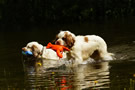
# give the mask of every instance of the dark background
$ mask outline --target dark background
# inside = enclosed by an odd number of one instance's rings
[[[79,0],[28,0],[0,0],[0,27],[1,39],[9,39],[13,40],[17,40],[21,41],[22,40],[27,42],[35,40],[40,42],[46,44],[54,39],[56,34],[61,30],[69,30],[77,35],[79,34],[83,35],[88,34],[96,34],[102,37],[107,41],[112,44],[113,43],[108,41],[112,40],[110,41],[117,41],[118,36],[122,37],[129,36],[128,40],[133,40],[133,36],[135,31],[135,0],[83,0],[85,1]],[[123,42],[127,41],[126,37],[120,41]]]
[[[79,0],[54,0],[0,0],[0,19],[1,31],[27,31],[31,30],[28,28],[33,28],[38,27],[36,28],[43,27],[48,27],[57,26],[57,25],[61,26],[65,24],[69,24],[80,23],[80,24],[85,23],[93,23],[97,22],[98,23],[102,23],[108,21],[112,22],[112,20],[115,21],[115,20],[118,21],[128,22],[127,19],[134,19],[135,13],[135,0],[83,0],[85,1]],[[121,23],[123,22],[118,22]]]

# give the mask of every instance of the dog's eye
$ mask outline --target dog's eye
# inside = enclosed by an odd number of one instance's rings
[[[67,39],[63,37],[62,40],[63,40]]]
[[[27,48],[31,48],[29,45]]]

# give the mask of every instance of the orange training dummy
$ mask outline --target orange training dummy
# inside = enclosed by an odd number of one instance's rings
[[[62,45],[54,45],[50,43],[49,42],[47,46],[46,47],[46,48],[50,48],[56,51],[57,55],[61,58],[63,57],[62,52],[63,54],[63,50],[70,51],[68,50],[71,50],[66,47]]]

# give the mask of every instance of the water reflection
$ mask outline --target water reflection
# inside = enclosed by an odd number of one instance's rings
[[[109,75],[109,67],[108,62],[104,62],[96,63],[85,65],[81,65],[77,67],[68,67],[64,65],[64,60],[49,60],[37,59],[35,60],[29,61],[24,63],[25,76],[25,80],[26,88],[29,89],[34,89],[39,88],[37,89],[60,90],[76,90],[87,89],[91,88],[94,89],[105,88],[109,88],[109,82],[110,84]]]
[[[110,84],[109,75],[109,69],[108,62],[103,62],[99,63],[86,65],[81,66],[75,69],[74,78],[75,82],[74,85],[76,86],[77,90],[81,89],[90,88],[99,88],[97,89],[102,88],[109,88],[109,82]]]

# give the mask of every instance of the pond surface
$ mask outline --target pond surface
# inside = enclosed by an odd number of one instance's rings
[[[29,59],[22,56],[21,52],[21,48],[25,46],[28,42],[33,41],[37,41],[44,45],[45,45],[55,37],[54,35],[56,32],[55,30],[53,35],[52,33],[48,31],[44,32],[16,32],[0,33],[1,42],[0,43],[0,61],[1,59],[0,68],[0,89],[11,90],[103,90],[134,90],[135,88],[135,42],[135,38],[134,34],[130,34],[128,37],[127,34],[120,35],[116,34],[115,38],[113,33],[109,33],[111,34],[102,34],[100,35],[104,37],[108,44],[108,51],[116,54],[116,60],[108,62],[93,63],[85,65],[80,65],[77,67],[73,68],[62,65],[65,61],[63,60],[56,60],[34,59]]]

